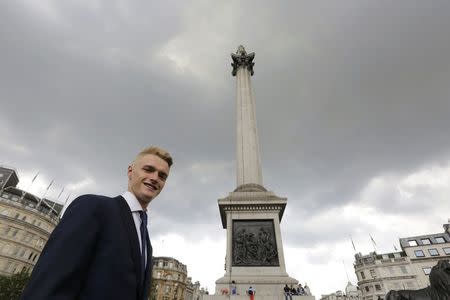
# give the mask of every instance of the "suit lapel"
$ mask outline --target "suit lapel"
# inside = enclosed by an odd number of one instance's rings
[[[139,246],[139,242],[135,224],[133,218],[132,213],[126,201],[122,196],[116,197],[119,205],[122,221],[126,230],[129,243],[131,248],[132,260],[134,264],[135,271],[137,278],[137,283],[139,299],[141,299],[142,292],[143,290],[142,285],[143,281],[141,277],[141,266],[140,259],[141,259]]]

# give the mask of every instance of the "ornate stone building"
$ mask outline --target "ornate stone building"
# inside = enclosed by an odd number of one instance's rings
[[[398,252],[379,254],[373,252],[368,255],[356,254],[354,266],[356,275],[358,279],[358,285],[362,293],[362,300],[377,300],[379,296],[382,300],[389,290],[416,289],[420,289],[426,287],[430,284],[428,277],[432,267],[441,259],[450,259],[450,238],[449,231],[450,223],[444,224],[444,232],[419,236],[402,238],[400,240],[402,251]]]
[[[188,277],[187,280],[186,287],[185,300],[201,300],[203,295],[208,293],[209,292],[202,287],[201,288],[199,281],[194,282],[193,284],[192,281],[191,277]]]
[[[30,272],[36,263],[43,248],[53,230],[58,222],[62,205],[58,204],[46,199],[41,199],[18,188],[17,185],[19,181],[17,173],[13,168],[5,167],[0,166],[0,275],[11,275],[23,271]]]
[[[379,254],[373,252],[368,255],[363,255],[359,253],[355,255],[355,261],[354,265],[355,271],[358,281],[358,285],[362,293],[362,300],[377,300],[379,296],[382,300],[389,290],[394,289],[418,289],[417,276],[411,267],[411,263],[409,257],[408,258],[403,250],[402,252]]]
[[[186,266],[175,259],[170,257],[153,257],[153,279],[152,286],[153,292],[151,296],[151,300],[196,300],[200,299],[200,284],[197,282],[193,285],[191,278],[187,276],[187,270]]]
[[[439,260],[444,259],[450,259],[450,219],[448,223],[443,225],[444,229],[444,232],[404,238],[400,238],[400,245],[410,259],[413,270],[416,275],[419,288],[423,288],[429,285],[429,276],[432,267],[436,265]]]

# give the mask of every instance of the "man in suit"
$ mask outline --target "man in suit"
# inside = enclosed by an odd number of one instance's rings
[[[123,195],[112,198],[96,195],[83,195],[73,201],[52,233],[34,269],[29,282],[21,298],[23,300],[70,300],[74,299],[87,300],[143,300],[148,299],[152,272],[152,249],[147,231],[147,206],[163,189],[173,161],[169,153],[159,147],[149,147],[140,152],[128,168],[128,189]]]

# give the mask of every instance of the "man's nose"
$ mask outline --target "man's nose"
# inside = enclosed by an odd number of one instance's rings
[[[157,181],[158,179],[158,171],[153,171],[155,172],[152,172],[149,174],[150,180]]]

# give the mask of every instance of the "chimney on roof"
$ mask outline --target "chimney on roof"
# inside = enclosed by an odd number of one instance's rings
[[[444,232],[448,234],[450,234],[450,219],[447,220],[449,221],[445,224],[443,224]]]

